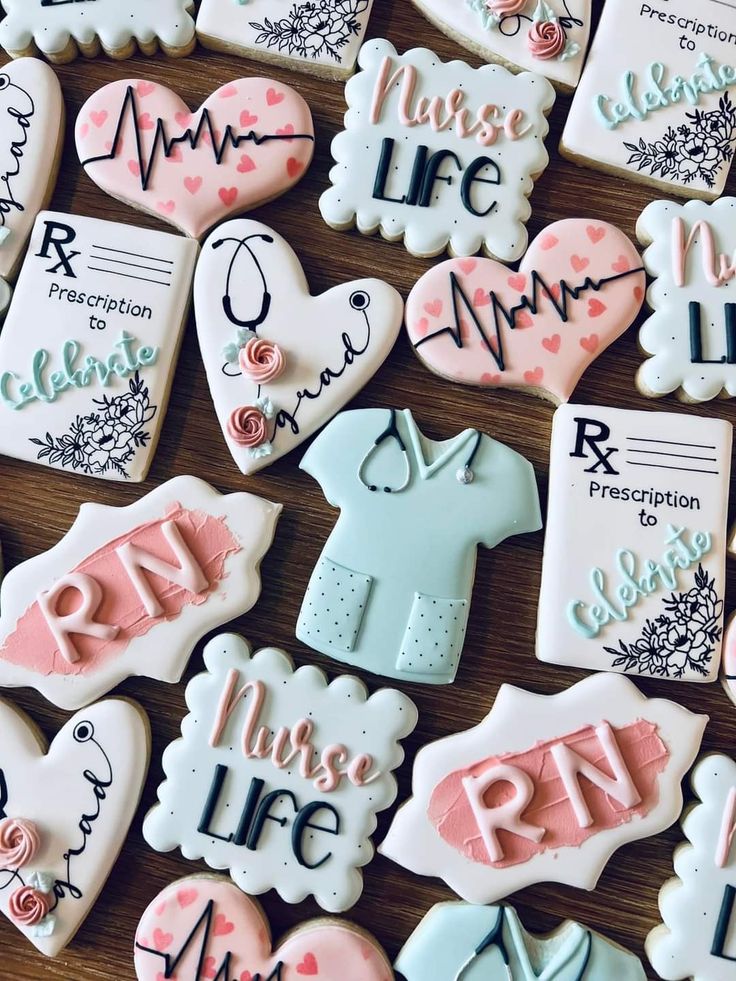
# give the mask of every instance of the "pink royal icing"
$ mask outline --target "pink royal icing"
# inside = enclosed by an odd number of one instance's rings
[[[546,21],[535,21],[530,28],[527,38],[527,43],[530,51],[535,58],[546,60],[555,58],[562,53],[566,44],[566,38],[565,31],[557,20],[550,20]]]
[[[551,224],[533,240],[516,273],[493,259],[453,258],[431,268],[417,283],[408,297],[405,319],[409,336],[420,359],[439,375],[473,386],[541,389],[557,402],[568,401],[586,367],[629,327],[643,304],[646,280],[639,254],[632,242],[614,226],[604,222],[569,219]]]
[[[652,723],[641,720],[621,728],[587,726],[567,736],[541,743],[524,752],[489,757],[463,769],[453,771],[436,786],[429,800],[428,817],[443,839],[474,862],[505,868],[529,861],[534,855],[567,846],[579,846],[591,836],[646,815],[659,801],[658,778],[668,765],[669,753]],[[491,835],[483,834],[485,821],[491,828]],[[582,790],[577,773],[587,778]]]
[[[486,0],[486,7],[493,13],[499,16],[504,15],[514,15],[522,11],[526,5],[527,0]]]
[[[266,384],[277,379],[284,372],[286,365],[286,359],[280,347],[276,344],[264,338],[252,337],[240,351],[239,362],[242,373],[250,380],[260,385]]]
[[[323,981],[391,981],[393,973],[385,954],[372,937],[339,919],[324,917],[298,926],[277,949],[272,950],[269,925],[259,905],[224,877],[192,877],[171,884],[152,901],[140,920],[135,940],[135,969],[139,981],[156,981],[173,975],[172,966],[176,960],[176,976],[182,979],[200,977],[231,977],[240,981],[275,978],[279,962],[284,980],[311,976]],[[198,923],[203,924],[192,938],[192,933]]]
[[[28,927],[36,925],[45,918],[49,911],[50,903],[48,895],[30,886],[21,886],[10,895],[8,910],[9,915],[16,923]]]
[[[12,818],[4,818],[0,823],[0,865],[8,868],[19,869],[29,864],[38,852],[40,845],[40,838],[36,825],[31,821]]]
[[[249,448],[257,447],[268,441],[268,430],[266,418],[261,410],[253,406],[243,406],[233,411],[228,419],[227,426],[228,434],[238,446]]]
[[[223,519],[175,504],[160,518],[140,525],[89,555],[26,610],[0,650],[0,658],[42,674],[89,674],[124,652],[132,640],[147,633],[158,624],[177,618],[187,606],[203,604],[223,579],[226,559],[241,548]]]
[[[77,152],[89,176],[108,193],[167,221],[194,237],[199,237],[228,214],[246,211],[287,191],[301,178],[311,162],[314,146],[314,132],[310,108],[298,93],[286,85],[264,78],[246,78],[227,83],[207,98],[199,110],[193,112],[173,91],[146,80],[122,80],[106,85],[91,96],[78,115],[76,130]]]

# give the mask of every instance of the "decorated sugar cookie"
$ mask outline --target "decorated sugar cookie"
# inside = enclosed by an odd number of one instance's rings
[[[89,913],[110,872],[127,835],[139,801],[148,768],[150,745],[149,722],[140,707],[123,699],[112,699],[90,706],[69,719],[49,747],[32,721],[9,703],[0,699],[0,728],[2,732],[2,751],[0,755],[0,910],[40,952],[53,958],[68,945]]]
[[[167,55],[180,57],[189,54],[195,46],[193,0],[74,0],[2,0],[6,15],[0,24],[0,45],[13,57],[41,54],[58,65],[73,60],[80,52],[87,57],[96,56],[101,46],[112,58],[123,59],[129,57],[139,48],[146,55],[153,55],[160,47]]]
[[[65,116],[63,97],[56,73],[43,63],[29,58],[5,65],[0,74],[0,312],[5,309],[10,298],[8,282],[14,280],[37,214],[47,205],[55,186],[61,157]]]
[[[306,922],[288,933],[273,949],[268,922],[259,904],[222,876],[199,875],[178,880],[167,887],[152,901],[139,922],[135,942],[135,967],[138,981],[155,981],[175,977],[181,981],[197,981],[202,977],[258,981],[287,981],[311,975],[321,981],[390,981],[393,975],[385,953],[374,938],[349,922],[325,917]]]
[[[431,684],[450,684],[457,673],[468,619],[478,545],[492,548],[509,536],[538,530],[541,526],[537,486],[532,466],[521,454],[471,428],[441,442],[424,436],[409,410],[369,409],[343,412],[313,441],[300,466],[320,483],[328,502],[342,511],[312,575],[299,615],[296,634],[303,643],[336,659],[386,677]]]
[[[723,638],[723,653],[721,669],[721,682],[725,692],[734,704],[736,704],[736,617],[732,612],[727,622]]]
[[[525,929],[513,906],[478,906],[457,902],[443,902],[431,908],[405,944],[395,964],[405,981],[450,981],[477,977],[478,981],[537,981],[541,978],[589,981],[645,981],[646,975],[641,962],[635,955],[581,924],[568,920],[546,937],[532,935]]]
[[[0,453],[79,474],[113,480],[142,482],[150,467],[166,409],[189,300],[197,246],[182,237],[87,217],[43,211],[37,218],[7,320],[0,336]]]
[[[310,164],[314,148],[314,130],[309,106],[293,88],[268,79],[252,77],[226,83],[209,96],[198,110],[192,111],[172,90],[151,81],[132,79],[113,82],[96,91],[81,108],[76,125],[76,142],[79,158],[89,177],[110,195],[176,226],[187,235],[198,238],[228,215],[245,212],[282,195],[299,181]]]
[[[339,912],[354,906],[362,891],[362,868],[374,856],[370,837],[376,827],[376,814],[390,806],[397,795],[393,772],[405,757],[398,742],[412,732],[418,719],[415,705],[400,692],[385,688],[368,697],[366,687],[354,676],[341,676],[328,684],[325,675],[312,665],[295,669],[286,653],[269,647],[253,654],[243,638],[226,633],[210,641],[204,652],[206,671],[190,681],[185,694],[190,713],[182,722],[182,736],[165,750],[162,763],[166,777],[158,791],[159,802],[149,812],[142,827],[145,839],[159,852],[179,848],[187,859],[203,859],[213,869],[228,869],[236,884],[256,896],[274,887],[285,902],[298,903],[311,894],[326,911]]]
[[[410,340],[421,361],[440,376],[469,385],[522,388],[559,402],[568,400],[586,367],[628,327],[640,310],[644,298],[645,276],[638,252],[626,236],[609,223],[570,219],[550,224],[531,244],[517,273],[493,260],[479,258],[451,259],[434,266],[419,279],[407,300],[406,323]]]
[[[488,716],[476,727],[425,746],[416,757],[411,798],[400,808],[379,851],[414,873],[442,878],[462,899],[479,904],[492,903],[537,882],[558,882],[593,890],[610,856],[626,842],[656,834],[673,824],[682,808],[681,780],[697,754],[708,717],[693,714],[672,701],[645,698],[631,681],[619,675],[595,674],[556,695],[543,696],[504,683]]]
[[[413,0],[419,10],[444,33],[486,61],[498,62],[514,70],[530,70],[544,75],[563,90],[571,90],[577,84],[583,65],[590,32],[591,0],[467,0],[463,4],[450,0]]]
[[[204,244],[195,279],[195,308],[199,341],[211,391],[224,436],[234,458],[243,473],[250,474],[270,464],[312,435],[361,389],[388,356],[402,323],[403,301],[396,290],[378,279],[367,279],[339,285],[313,298],[300,263],[287,241],[265,225],[249,220],[235,220],[218,227]]]
[[[733,90],[736,80],[733,13],[732,4],[712,0],[694,5],[690,0],[671,0],[636,4],[626,0],[606,0],[593,43],[575,94],[560,145],[561,153],[574,161],[655,186],[668,193],[714,200],[723,192],[736,142],[736,108]]]
[[[642,325],[639,336],[640,347],[650,356],[642,365],[637,375],[637,386],[644,396],[658,397],[674,392],[685,402],[701,402],[721,396],[736,397],[736,318],[734,314],[736,263],[734,259],[736,244],[733,222],[736,211],[736,198],[725,197],[711,204],[694,200],[683,205],[663,200],[653,202],[643,211],[637,223],[637,235],[645,250],[643,259],[647,272],[655,279],[647,292],[647,301],[653,313]]]
[[[84,504],[74,525],[57,546],[11,570],[0,589],[0,687],[32,686],[61,708],[72,709],[87,704],[130,676],[142,675],[173,683],[179,681],[195,643],[204,633],[250,610],[260,594],[259,563],[270,546],[281,507],[247,493],[222,496],[198,478],[183,476],[172,479],[128,507],[118,508],[92,503]]]
[[[715,682],[720,664],[725,590],[726,529],[731,463],[732,427],[728,422],[688,415],[569,405],[556,411],[551,442],[548,511],[536,643],[537,657],[546,662],[689,682]]]
[[[736,861],[733,844],[736,827],[736,765],[730,757],[712,753],[699,761],[691,776],[692,789],[699,801],[683,815],[682,830],[688,842],[676,848],[674,855],[675,876],[661,888],[658,904],[663,922],[650,933],[646,942],[646,952],[658,976],[669,981],[692,979],[696,981],[732,981],[734,974],[734,904],[736,897]]]
[[[197,17],[197,33],[202,44],[209,48],[329,78],[344,78],[353,72],[374,0],[322,0],[318,5],[310,0],[248,0],[247,4],[232,0],[202,0]]]
[[[431,50],[415,48],[400,56],[387,40],[366,41],[359,55],[360,72],[347,82],[345,128],[332,142],[332,154],[336,163],[329,175],[332,185],[320,198],[320,210],[327,225],[342,231],[356,226],[363,235],[378,232],[389,241],[403,241],[409,253],[428,258],[448,250],[452,255],[469,256],[481,251],[506,262],[521,257],[528,243],[525,225],[531,211],[527,197],[549,161],[544,141],[548,131],[546,116],[555,101],[555,91],[543,76],[527,73],[515,76],[497,64],[473,69],[461,61],[442,62]]]

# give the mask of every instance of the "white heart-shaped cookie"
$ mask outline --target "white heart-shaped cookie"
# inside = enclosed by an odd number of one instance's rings
[[[137,808],[149,763],[150,735],[147,717],[139,707],[123,699],[111,699],[83,709],[68,721],[47,750],[44,739],[31,720],[7,702],[0,701],[0,909],[41,953],[53,957],[66,947],[90,911],[120,851]]]
[[[220,226],[204,244],[195,279],[195,312],[200,346],[216,411],[231,453],[243,474],[252,474],[283,456],[323,426],[364,386],[388,356],[402,323],[403,303],[397,291],[377,278],[345,283],[313,298],[300,263],[287,241],[265,225],[249,220],[235,220]]]

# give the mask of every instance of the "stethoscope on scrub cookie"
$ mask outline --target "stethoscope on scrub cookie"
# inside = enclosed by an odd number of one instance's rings
[[[372,492],[381,492],[389,494],[398,494],[406,490],[411,480],[411,464],[407,448],[396,423],[396,409],[389,409],[389,423],[365,454],[359,466],[358,479],[365,488]],[[404,481],[397,487],[386,486],[380,488],[376,485],[368,482],[365,478],[365,471],[370,461],[382,444],[390,438],[395,441],[402,455],[405,471]],[[474,430],[475,440],[473,448],[464,465],[456,471],[456,478],[459,483],[466,485],[471,484],[474,479],[472,464],[480,446],[481,438],[481,433]]]

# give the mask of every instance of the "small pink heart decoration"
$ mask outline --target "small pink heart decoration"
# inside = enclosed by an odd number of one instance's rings
[[[226,977],[245,981],[271,977],[281,961],[283,978],[314,977],[322,981],[384,981],[394,976],[384,951],[371,936],[339,919],[322,917],[296,928],[279,947],[273,950],[268,924],[259,905],[224,877],[208,875],[190,877],[171,884],[156,897],[141,917],[136,936],[134,962],[138,981],[156,981],[173,976],[184,979],[225,977],[225,964],[230,967]],[[147,942],[155,930],[163,930],[170,941],[165,950]],[[183,893],[195,893],[196,899],[183,909],[178,897]],[[227,934],[219,933],[213,927],[221,919],[233,927]]]
[[[109,84],[94,93],[81,109],[77,120],[76,141],[79,158],[90,178],[109,194],[138,208],[165,218],[185,233],[198,238],[230,213],[247,211],[286,192],[302,177],[312,160],[314,145],[313,123],[308,105],[294,89],[262,78],[248,78],[232,82],[212,94],[197,111],[192,112],[175,93],[161,85],[143,80],[123,80]],[[183,182],[169,161],[182,162],[202,183],[194,192],[191,177]]]
[[[645,275],[636,246],[620,231],[610,224],[568,219],[549,226],[530,245],[517,274],[495,260],[477,259],[471,272],[464,271],[459,259],[450,259],[433,267],[418,281],[408,297],[406,315],[407,332],[421,360],[438,375],[472,385],[542,389],[554,402],[568,401],[586,367],[633,323],[644,299]],[[441,311],[422,331],[430,306]]]

